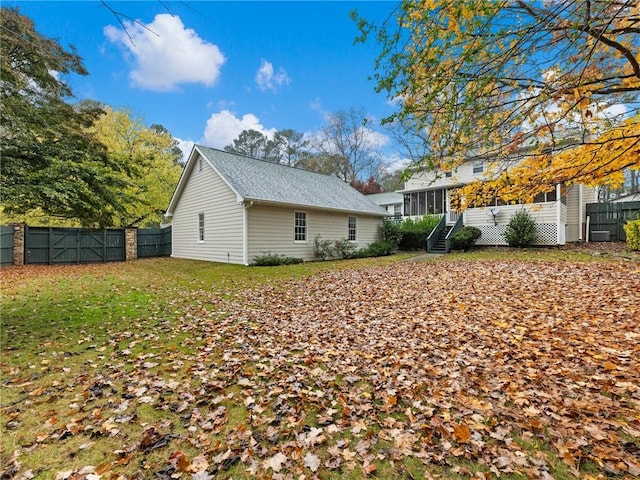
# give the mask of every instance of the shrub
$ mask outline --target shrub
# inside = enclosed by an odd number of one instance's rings
[[[314,242],[313,249],[314,255],[322,260],[325,260],[333,256],[333,240],[321,240],[319,235],[315,237]]]
[[[338,258],[346,259],[352,257],[356,249],[356,245],[348,240],[343,238],[335,241],[333,245],[333,251]]]
[[[466,250],[472,247],[475,243],[481,236],[481,230],[476,227],[468,226],[464,226],[454,233],[451,237],[451,245],[452,249],[457,250]]]
[[[298,264],[303,263],[303,259],[294,257],[285,256],[277,254],[271,253],[267,253],[265,254],[254,258],[251,265],[256,266],[272,266],[287,265]]]
[[[402,238],[399,244],[400,248],[406,250],[424,249],[426,246],[426,240],[431,231],[436,227],[440,220],[440,216],[436,215],[426,215],[419,220],[415,221],[411,219],[407,219],[403,221],[400,227],[402,234]]]
[[[363,258],[383,256],[387,256],[395,253],[397,246],[390,242],[386,240],[379,240],[364,247],[354,252],[352,256],[355,258]]]
[[[508,224],[504,234],[506,240],[509,246],[516,247],[524,247],[532,245],[535,241],[537,236],[535,229],[535,222],[527,210],[521,209],[512,216]]]
[[[392,244],[394,249],[397,249],[402,239],[403,234],[401,228],[401,224],[390,219],[385,218],[380,228],[381,240]]]
[[[636,220],[629,220],[623,227],[626,234],[626,241],[627,247],[631,250],[640,250],[640,219]]]

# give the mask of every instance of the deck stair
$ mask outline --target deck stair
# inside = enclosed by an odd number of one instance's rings
[[[447,225],[441,232],[431,248],[429,249],[429,253],[447,253],[446,242],[446,238],[449,233],[454,226]]]

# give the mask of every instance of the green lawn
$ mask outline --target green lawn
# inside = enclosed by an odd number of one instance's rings
[[[165,258],[101,265],[3,268],[0,272],[2,304],[1,466],[18,478],[78,478],[82,471],[108,478],[168,478],[172,475],[225,478],[357,478],[490,477],[523,478],[548,475],[559,478],[635,475],[640,447],[639,367],[640,265],[552,249],[518,253],[486,250],[413,262],[409,253],[385,258],[311,263],[282,267],[246,267]]]

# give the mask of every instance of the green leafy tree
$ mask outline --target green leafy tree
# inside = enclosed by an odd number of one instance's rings
[[[273,140],[269,140],[267,136],[256,130],[251,129],[249,130],[243,130],[235,140],[230,144],[224,147],[224,150],[248,156],[253,158],[277,162],[276,151],[276,145]]]
[[[640,35],[637,0],[577,0],[534,2],[523,0],[428,0],[420,1],[404,0],[398,4],[386,22],[377,25],[353,13],[362,34],[359,40],[375,39],[382,50],[374,65],[378,91],[385,91],[399,106],[399,110],[385,121],[398,126],[413,137],[403,146],[417,153],[412,170],[451,171],[474,156],[482,155],[493,162],[486,178],[459,190],[467,204],[487,189],[507,201],[517,198],[531,198],[561,182],[619,186],[623,181],[623,171],[628,168],[640,169],[640,102]]]
[[[77,108],[67,102],[72,95],[71,89],[62,79],[69,74],[87,75],[87,72],[73,46],[66,50],[56,42],[39,34],[31,20],[20,14],[18,9],[1,7],[0,12],[0,62],[1,66],[0,115],[0,182],[4,212],[8,215],[24,215],[34,210],[55,218],[74,219],[87,226],[111,226],[112,212],[123,212],[129,199],[124,191],[128,184],[128,180],[117,163],[112,162],[105,146],[89,133],[88,129],[104,112],[99,108]]]
[[[310,156],[308,149],[309,145],[309,141],[304,138],[304,135],[292,129],[286,129],[275,132],[273,141],[275,146],[273,155],[277,162],[289,166],[296,167],[300,165],[304,160]]]
[[[130,181],[124,192],[129,199],[123,211],[110,211],[113,218],[112,223],[116,226],[156,226],[162,223],[164,210],[169,203],[182,171],[182,167],[179,161],[181,153],[175,149],[176,142],[167,129],[160,125],[146,127],[142,119],[125,109],[114,110],[107,107],[104,115],[97,121],[92,129],[93,135],[107,147],[107,154],[112,161],[117,163],[128,173]]]

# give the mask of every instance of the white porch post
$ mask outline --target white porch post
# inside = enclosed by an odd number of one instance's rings
[[[578,229],[579,227],[578,235],[578,239],[581,243],[583,240],[583,216],[584,212],[583,199],[583,185],[579,183],[578,188],[579,205],[578,208]]]
[[[562,210],[561,185],[557,183],[556,188],[556,214],[557,236],[557,245],[565,245],[565,226],[562,222]]]

